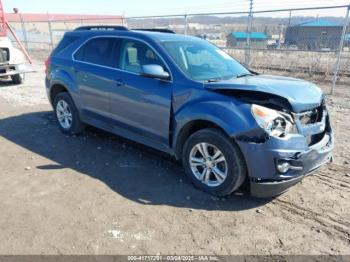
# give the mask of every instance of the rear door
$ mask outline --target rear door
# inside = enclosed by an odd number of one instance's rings
[[[142,65],[151,64],[156,64],[161,65],[166,71],[170,71],[161,58],[153,48],[147,44],[138,40],[125,38],[122,42],[119,56],[117,84],[111,94],[111,116],[115,121],[115,125],[120,125],[128,130],[153,142],[165,146],[169,146],[169,132],[172,92],[173,84],[171,80],[167,81],[139,76],[140,74]]]
[[[82,113],[84,115],[102,120],[106,120],[110,115],[110,94],[115,88],[115,75],[116,73],[115,66],[117,62],[117,55],[116,51],[120,42],[117,38],[107,37],[97,37],[89,40],[74,54],[74,61],[75,59],[74,69],[79,88],[82,106]]]

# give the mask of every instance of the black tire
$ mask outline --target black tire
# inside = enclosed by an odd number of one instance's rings
[[[239,188],[243,183],[247,174],[247,170],[244,158],[238,146],[222,132],[220,130],[212,128],[208,128],[196,132],[189,137],[185,143],[183,150],[182,159],[183,164],[186,174],[194,185],[201,190],[213,195],[222,197],[230,194]],[[198,143],[207,143],[213,145],[222,152],[226,160],[227,173],[226,177],[220,185],[216,186],[209,186],[205,184],[197,178],[192,171],[189,159],[192,150]]]
[[[53,106],[54,104],[54,110],[57,124],[59,128],[62,132],[63,133],[67,135],[74,135],[79,134],[84,131],[85,127],[85,125],[80,119],[78,111],[72,99],[68,93],[66,92],[61,92],[63,93],[59,93],[55,96]],[[57,106],[60,101],[64,101],[68,106],[71,113],[72,118],[70,126],[65,128],[60,122],[57,115]]]
[[[22,84],[24,79],[21,74],[15,74],[17,75],[12,75],[11,77],[13,84],[18,85]]]

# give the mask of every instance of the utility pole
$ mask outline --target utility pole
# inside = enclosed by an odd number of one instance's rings
[[[349,21],[350,3],[347,9],[346,15],[341,38],[338,50],[338,53],[335,67],[332,85],[331,90],[331,94],[333,94],[336,84],[340,67],[341,57],[344,45],[347,26]]]
[[[52,51],[54,47],[54,40],[53,36],[52,23],[51,18],[48,12],[47,13],[48,25],[50,37],[50,41],[51,49]]]
[[[248,68],[250,67],[251,57],[251,36],[252,30],[253,12],[253,0],[249,0],[250,2],[249,13],[248,17],[247,34],[246,42],[245,59],[245,64]]]

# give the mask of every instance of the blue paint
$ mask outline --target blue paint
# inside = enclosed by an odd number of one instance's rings
[[[250,34],[250,38],[253,39],[263,40],[268,39],[268,37],[265,33],[261,32],[253,32]],[[231,35],[236,38],[239,39],[247,39],[247,38],[249,34],[245,32],[232,32]]]
[[[201,63],[194,59],[209,42],[190,36],[164,33],[133,31],[100,30],[98,31],[75,31],[66,33],[65,37],[74,36],[71,43],[54,52],[45,81],[49,97],[54,86],[58,84],[66,88],[73,99],[83,121],[90,124],[147,145],[180,158],[182,143],[180,138],[188,126],[197,121],[206,121],[221,128],[229,138],[236,142],[241,150],[246,162],[249,176],[256,188],[262,186],[261,181],[280,181],[303,176],[320,165],[330,157],[333,146],[333,136],[328,115],[324,137],[328,136],[327,149],[320,141],[311,147],[306,136],[301,132],[284,138],[270,137],[257,123],[251,112],[251,102],[242,98],[239,94],[250,94],[251,99],[258,101],[263,94],[268,99],[278,98],[287,102],[289,107],[284,109],[294,114],[321,107],[324,98],[320,88],[309,82],[292,78],[254,74],[236,62],[222,64],[221,66],[235,65],[231,72],[236,74],[229,77],[201,80],[193,80],[193,72],[185,72],[189,65],[181,64],[177,61],[179,56],[190,56],[193,60],[196,76],[214,75],[219,76],[221,71],[211,67],[213,57]],[[115,39],[115,45],[110,55],[112,59],[111,66],[96,65],[72,59],[76,51],[85,46],[85,43],[102,37]],[[164,80],[140,76],[138,63],[146,59],[148,64],[159,64],[170,74],[169,79]],[[302,171],[294,171],[281,175],[276,171],[275,160],[281,158],[292,159],[304,167]],[[164,43],[178,42],[186,42],[187,49],[172,55]],[[209,47],[219,58],[230,60],[231,58],[215,47]],[[252,33],[252,38],[267,39],[264,33]],[[308,128],[311,135],[318,134],[318,126]],[[236,37],[247,37],[244,32],[235,32]],[[135,55],[135,48],[146,52]],[[119,50],[128,50],[124,57]],[[211,74],[205,74],[205,70],[211,70]],[[96,54],[101,51],[97,46]],[[177,49],[182,45],[174,45]]]

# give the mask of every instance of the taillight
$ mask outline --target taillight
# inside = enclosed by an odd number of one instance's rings
[[[45,60],[44,65],[45,63],[45,72],[47,75],[48,71],[50,64],[51,60],[50,62],[50,56],[49,58]]]

